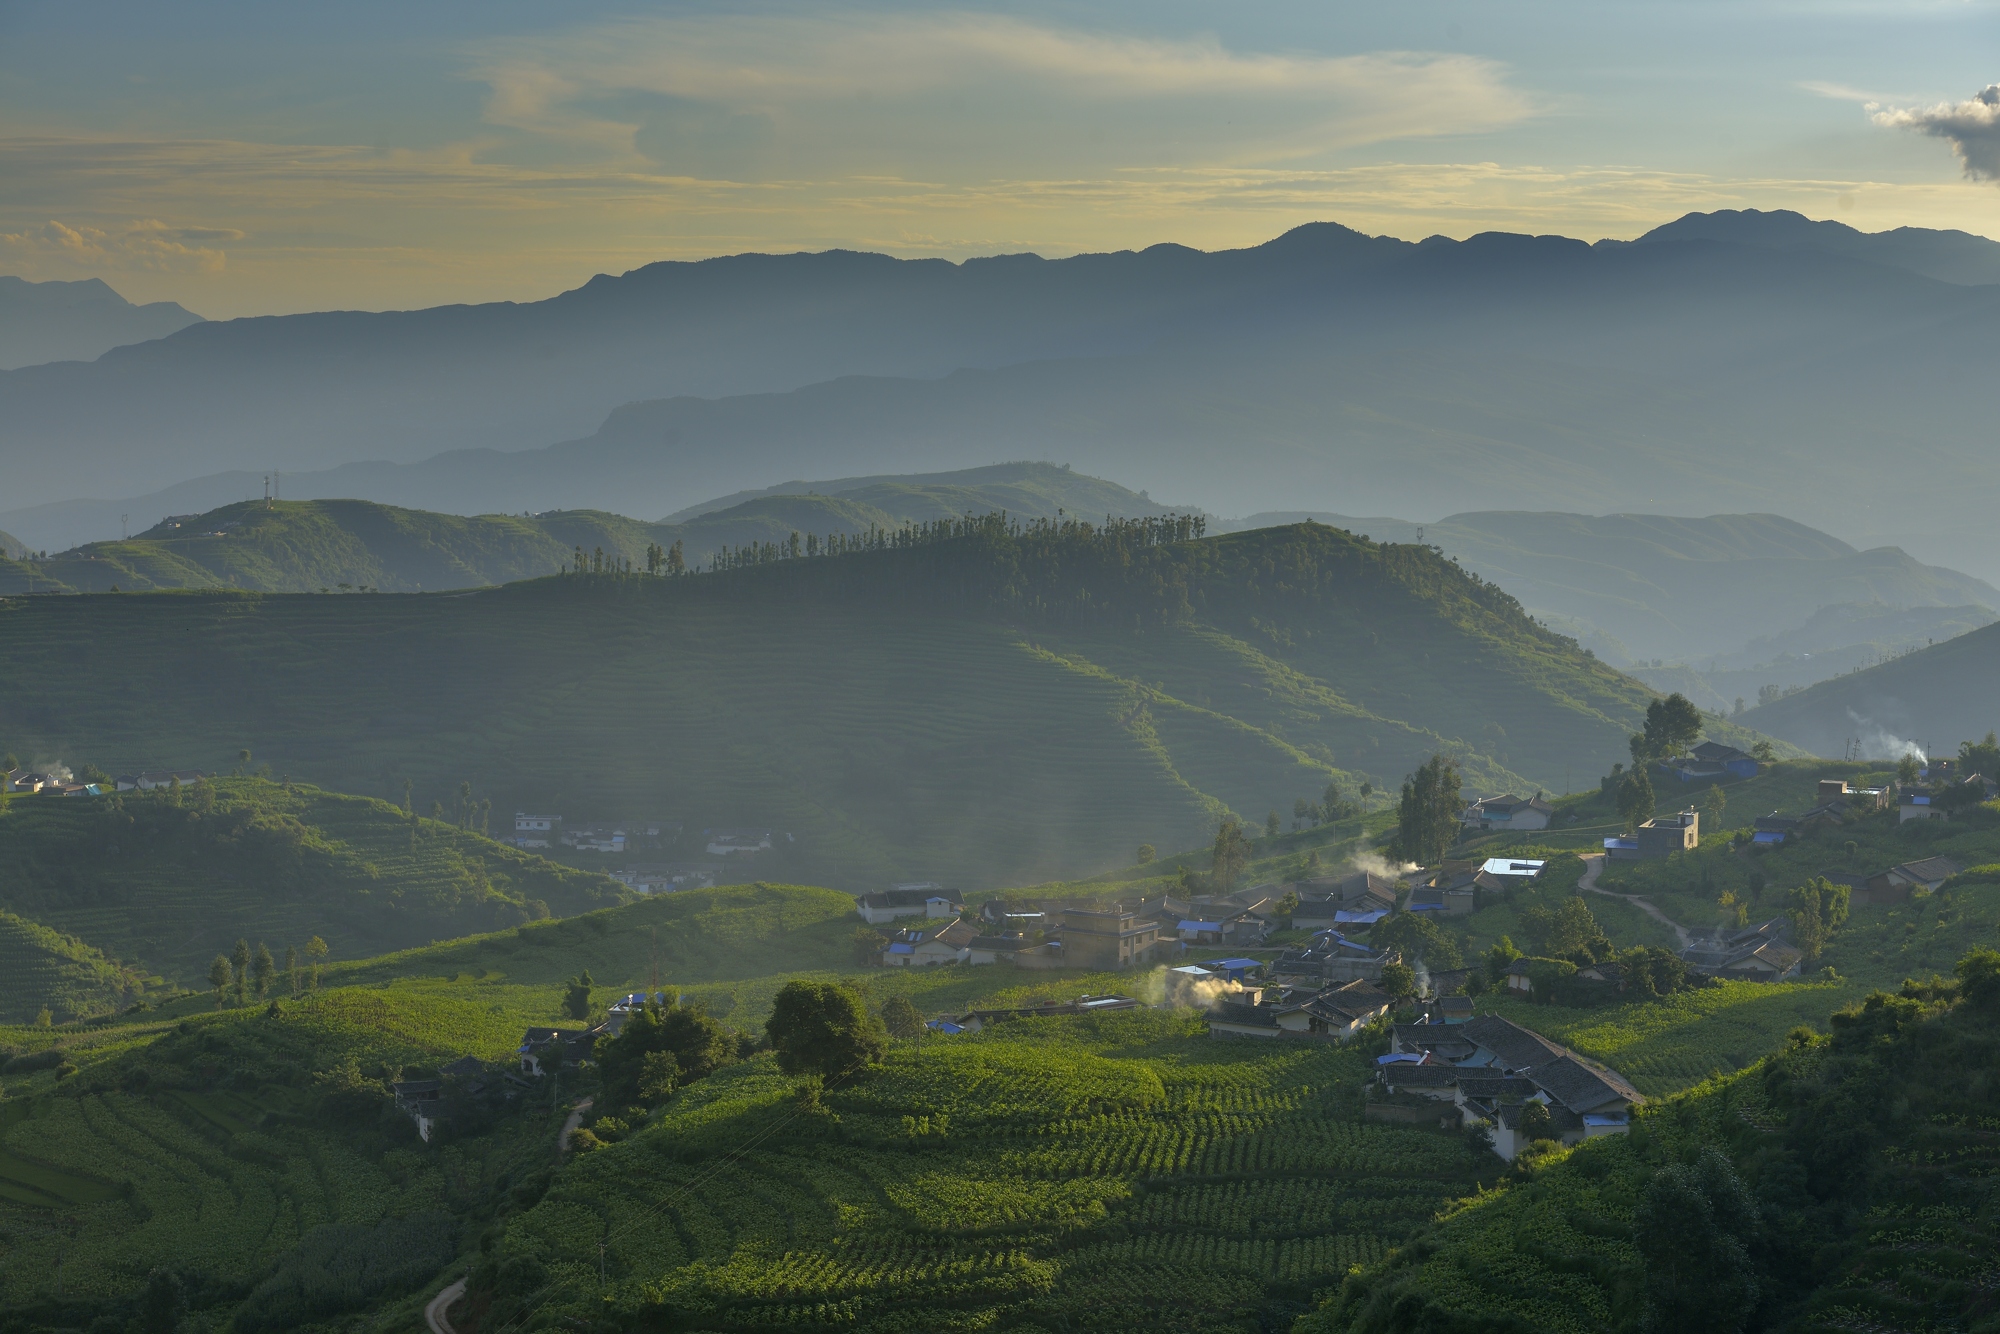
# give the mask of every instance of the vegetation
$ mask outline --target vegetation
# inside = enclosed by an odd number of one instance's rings
[[[242,957],[230,961],[226,989],[237,1005],[290,989],[291,977],[280,978],[267,942],[334,941],[348,958],[624,901],[630,893],[604,876],[569,869],[449,823],[412,817],[388,802],[254,778],[223,778],[185,788],[115,794],[95,799],[19,798],[0,808],[0,900],[14,916],[0,916],[0,1021],[17,1020],[45,1004],[64,1016],[100,1013],[168,985],[217,987],[209,961],[238,941]]]
[[[1982,1328],[1992,1315],[1987,1273],[1996,1246],[1987,1081],[1995,1063],[2000,954],[1981,948],[1961,958],[1954,976],[1878,991],[1835,1015],[1826,1037],[1804,1027],[1754,1067],[1646,1111],[1629,1135],[1527,1154],[1509,1185],[1457,1206],[1432,1230],[1372,1272],[1350,1277],[1325,1308],[1298,1326],[1301,1334],[1455,1328],[1579,1331],[1621,1328],[1740,1330],[1834,1328],[1904,1331]]]
[[[1510,597],[1421,547],[1384,545],[1315,524],[1183,541],[1177,525],[1015,525],[986,520],[921,529],[880,548],[687,578],[581,575],[439,597],[296,597],[219,593],[15,600],[0,606],[0,651],[14,667],[0,686],[7,747],[21,753],[90,755],[105,765],[223,767],[246,744],[278,770],[400,802],[411,780],[418,811],[471,778],[499,810],[547,807],[576,819],[670,817],[692,829],[760,825],[791,834],[755,873],[860,886],[913,875],[990,886],[1109,869],[1140,843],[1189,848],[1230,812],[1258,820],[1338,781],[1341,793],[1381,790],[1442,752],[1478,791],[1555,789],[1572,757],[1621,755],[1647,693],[1528,619]],[[79,645],[114,641],[151,666],[141,681]]]

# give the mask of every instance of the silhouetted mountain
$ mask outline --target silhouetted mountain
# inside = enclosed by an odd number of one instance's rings
[[[1905,270],[1950,283],[1972,285],[2000,283],[2000,242],[1961,231],[1903,227],[1880,233],[1866,233],[1832,220],[1811,220],[1789,209],[1766,212],[1752,209],[1693,213],[1649,232],[1633,243],[1703,240],[1776,248],[1815,250]]]
[[[134,305],[101,280],[32,282],[14,276],[0,276],[0,371],[56,361],[90,361],[113,347],[159,339],[202,319],[172,301]]]
[[[449,512],[588,507],[657,514],[780,478],[920,471],[1034,453],[1225,511],[1267,507],[1276,494],[1341,510],[1770,509],[2000,578],[1983,532],[2000,487],[1987,438],[1986,331],[2000,312],[2000,289],[1945,283],[1881,260],[1916,244],[1893,238],[1864,258],[1785,239],[1763,214],[1756,243],[1699,236],[1614,245],[1498,234],[1411,244],[1318,223],[1249,250],[1204,254],[1178,247],[1050,261],[1015,256],[957,264],[835,253],[655,265],[542,302],[384,314],[332,314],[202,325],[84,366],[42,367],[0,376],[1,457],[20,503],[141,491],[221,468],[310,465],[328,477],[288,478],[287,495],[348,495]],[[18,510],[0,520],[38,537]]]

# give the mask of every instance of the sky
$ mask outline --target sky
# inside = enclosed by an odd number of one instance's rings
[[[133,300],[175,300],[208,317],[538,298],[659,259],[842,247],[951,258],[1030,250],[1050,256],[1175,242],[1210,250],[1255,244],[1310,220],[1410,238],[1501,230],[1628,238],[1691,210],[1783,207],[1873,230],[1913,224],[2000,236],[2000,90],[2000,0],[1647,0],[1236,0],[1231,5],[1162,0],[956,8],[932,4],[525,4],[510,0],[325,4],[0,0],[0,271],[38,280],[101,277]]]

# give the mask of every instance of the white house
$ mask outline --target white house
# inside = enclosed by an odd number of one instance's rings
[[[869,925],[883,925],[905,917],[921,916],[932,919],[957,918],[963,911],[963,906],[953,894],[929,883],[899,885],[888,891],[855,897],[856,911]]]
[[[770,849],[773,845],[772,831],[764,830],[747,831],[710,831],[705,851],[712,855],[725,855],[746,854]]]
[[[1462,817],[1463,827],[1491,830],[1541,830],[1548,827],[1554,808],[1539,794],[1532,798],[1521,798],[1508,794],[1480,799],[1467,807]]]
[[[977,930],[970,922],[956,921],[935,930],[906,929],[882,951],[882,964],[888,967],[919,967],[968,962],[973,942],[978,938]]]
[[[549,847],[560,834],[561,816],[537,815],[517,811],[515,818],[515,844],[521,847]]]

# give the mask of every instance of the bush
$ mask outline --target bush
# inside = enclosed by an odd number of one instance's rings
[[[24,1074],[59,1067],[67,1061],[67,1054],[62,1048],[51,1048],[43,1051],[13,1056],[0,1066],[0,1075]]]
[[[435,1211],[383,1222],[371,1228],[348,1224],[325,1225],[314,1229],[281,1261],[276,1272],[253,1290],[233,1320],[237,1334],[261,1334],[265,1331],[289,1331],[322,1318],[363,1307],[385,1292],[414,1287],[451,1261],[458,1251],[458,1226],[451,1214]]]

